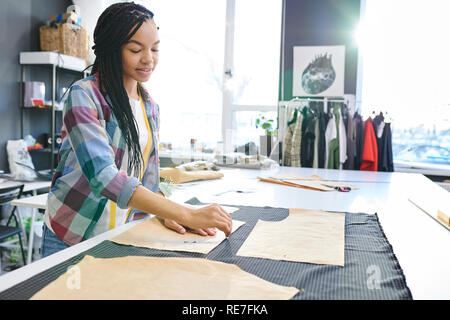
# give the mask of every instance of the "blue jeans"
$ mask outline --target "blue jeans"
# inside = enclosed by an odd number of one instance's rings
[[[43,237],[41,251],[41,257],[43,258],[50,255],[60,251],[69,247],[69,245],[68,245],[61,240],[47,227],[45,223],[44,222],[43,229]]]

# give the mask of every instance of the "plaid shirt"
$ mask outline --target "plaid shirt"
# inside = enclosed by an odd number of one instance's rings
[[[58,164],[51,185],[44,219],[47,225],[61,240],[70,245],[76,244],[88,238],[100,217],[108,200],[116,202],[119,208],[127,208],[129,201],[137,186],[142,185],[156,193],[159,188],[159,172],[158,149],[158,134],[153,134],[152,146],[142,180],[128,176],[126,172],[119,171],[126,148],[125,140],[119,128],[117,120],[108,104],[100,92],[97,79],[98,75],[96,74],[76,82],[71,88],[64,106],[63,115],[63,123],[61,131],[62,144],[58,156]],[[143,99],[148,119],[152,132],[159,132],[159,108],[147,93]]]
[[[284,166],[300,167],[301,165],[300,156],[302,132],[302,121],[303,117],[301,112],[297,110],[297,118],[295,122],[291,123],[288,127],[284,141],[285,145],[284,150]]]

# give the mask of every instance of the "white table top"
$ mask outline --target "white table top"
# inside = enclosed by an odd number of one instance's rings
[[[226,205],[266,206],[292,208],[321,209],[331,211],[362,212],[371,214],[377,213],[382,227],[399,261],[414,299],[450,299],[450,232],[410,202],[408,197],[418,197],[423,201],[449,206],[450,202],[443,201],[449,193],[421,174],[370,172],[283,167],[273,170],[223,169],[224,178],[216,180],[194,182],[178,185],[169,199],[179,202],[183,202],[195,196],[202,202],[214,202]],[[0,277],[0,292],[30,277],[88,249],[103,241],[123,232],[139,222],[132,222],[33,263]],[[256,176],[269,176],[280,173],[294,173],[304,176],[316,174],[327,180],[345,181],[360,188],[347,193],[334,191],[330,192],[323,192],[291,187],[259,181]],[[233,190],[244,191],[239,193]]]
[[[48,189],[45,191],[48,191],[51,185],[51,181],[41,181],[41,180],[29,182],[24,182],[1,179],[0,180],[0,188],[3,188],[17,185],[24,184],[24,187],[23,192],[27,192],[32,191],[43,189]]]
[[[47,193],[39,195],[28,197],[22,197],[22,198],[11,201],[11,205],[16,206],[28,207],[42,209],[46,209],[46,205],[47,201],[48,193]]]

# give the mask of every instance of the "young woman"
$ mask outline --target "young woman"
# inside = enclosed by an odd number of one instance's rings
[[[53,178],[44,219],[44,232],[41,256],[46,256],[123,224],[143,213],[151,213],[163,219],[166,226],[184,234],[187,227],[201,235],[214,235],[217,228],[229,236],[232,224],[230,215],[216,203],[200,209],[192,209],[164,198],[159,190],[158,132],[159,126],[159,108],[141,84],[149,79],[158,62],[158,51],[159,43],[158,28],[153,19],[153,13],[142,6],[132,3],[118,3],[107,8],[99,18],[94,33],[94,50],[96,57],[92,70],[92,75],[75,83],[70,89],[63,111],[63,125],[61,131],[62,143],[59,153],[59,162]]]

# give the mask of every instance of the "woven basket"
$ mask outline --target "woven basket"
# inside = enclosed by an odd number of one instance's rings
[[[42,51],[56,51],[68,55],[80,58],[86,60],[88,59],[88,37],[86,31],[83,27],[67,23],[58,23],[51,26],[41,26],[39,30],[40,32],[40,46]]]

